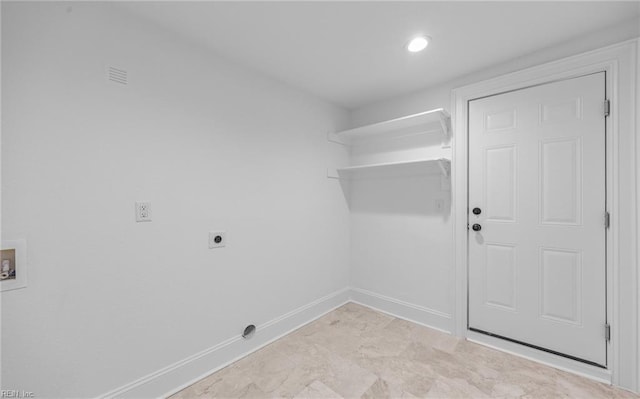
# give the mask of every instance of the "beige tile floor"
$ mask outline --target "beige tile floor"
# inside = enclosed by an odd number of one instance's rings
[[[359,305],[349,303],[277,341],[219,371],[172,396],[173,399],[198,398],[453,398],[638,398],[631,393],[462,340],[440,332],[380,313]]]

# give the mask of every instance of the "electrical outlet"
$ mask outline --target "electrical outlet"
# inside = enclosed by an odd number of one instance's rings
[[[209,248],[211,249],[216,248],[225,247],[226,243],[226,232],[222,231],[217,231],[219,232],[209,232]]]
[[[151,210],[151,206],[150,201],[138,201],[135,203],[136,213],[136,222],[150,222],[152,219]]]

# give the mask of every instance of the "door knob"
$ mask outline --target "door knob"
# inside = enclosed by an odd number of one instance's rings
[[[476,223],[472,225],[472,230],[478,232],[476,231],[480,231],[482,229],[481,225]]]
[[[474,207],[472,211],[474,215],[478,215],[481,214],[481,209],[477,207]]]

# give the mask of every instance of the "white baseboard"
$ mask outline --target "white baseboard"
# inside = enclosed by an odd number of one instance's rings
[[[103,399],[152,398],[167,397],[183,389],[301,327],[346,303],[353,302],[387,314],[448,333],[452,332],[454,327],[451,315],[368,291],[363,289],[347,287],[258,326],[256,333],[250,340],[245,340],[238,335],[211,347],[100,396]]]
[[[167,397],[181,390],[307,324],[346,303],[353,302],[393,316],[448,333],[452,333],[455,327],[453,317],[445,313],[358,288],[347,287],[258,326],[256,334],[249,340],[244,340],[238,335],[207,349],[100,396],[100,398],[150,398]],[[611,372],[540,351],[467,330],[468,340],[541,363],[606,383],[611,383]]]
[[[352,287],[350,291],[350,297],[352,302],[360,304],[393,316],[399,318],[451,334],[455,329],[453,316],[445,313],[410,303],[362,289]]]
[[[150,398],[167,397],[196,382],[278,339],[307,324],[349,301],[350,288],[345,288],[292,311],[284,315],[258,326],[256,332],[252,338],[248,340],[242,339],[240,335],[236,336],[193,355],[100,396],[100,398]]]
[[[557,355],[506,340],[469,330],[466,333],[466,340],[520,357],[558,369],[585,377],[600,382],[608,384],[612,384],[612,375],[611,371]]]
[[[248,341],[236,336],[207,349],[109,392],[99,397],[103,399],[112,398],[152,398],[167,397],[183,389],[280,338],[313,321],[348,302],[353,302],[396,317],[447,333],[454,333],[455,321],[451,315],[431,309],[358,288],[347,287],[258,326],[256,334]],[[528,359],[605,383],[611,383],[611,371],[595,367],[496,338],[466,330],[466,339],[505,352]]]
[[[505,340],[471,331],[466,331],[466,339],[473,342],[504,352],[531,360],[539,363],[611,385],[612,379],[611,371],[566,358]],[[453,333],[455,327],[453,317],[444,313],[358,288],[351,288],[350,293],[351,302],[357,303],[393,316],[448,333]]]

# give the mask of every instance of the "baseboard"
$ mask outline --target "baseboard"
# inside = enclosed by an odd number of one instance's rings
[[[249,340],[242,339],[240,335],[227,340],[193,355],[100,396],[100,398],[150,398],[167,397],[196,382],[299,328],[309,323],[349,301],[350,288],[345,288],[292,311],[258,326],[255,335]]]
[[[448,333],[454,333],[454,321],[452,316],[444,313],[358,288],[351,288],[350,293],[351,301],[384,313]],[[611,384],[611,371],[589,365],[546,352],[530,348],[504,340],[467,330],[467,340],[540,363],[601,382]]]
[[[351,287],[350,294],[351,301],[398,318],[404,319],[408,321],[451,334],[455,329],[453,317],[449,314],[410,303],[359,288]]]
[[[167,397],[183,389],[280,338],[313,321],[348,302],[356,303],[390,315],[399,318],[447,333],[453,333],[455,321],[451,315],[438,311],[358,288],[347,287],[258,326],[256,334],[248,341],[236,336],[207,349],[100,396],[99,398],[157,398]],[[611,383],[611,372],[564,358],[471,331],[467,331],[466,338],[470,341],[525,358],[605,383]]]
[[[211,347],[100,396],[101,399],[154,398],[167,397],[183,389],[303,326],[348,302],[354,302],[384,313],[448,333],[452,332],[454,327],[451,315],[361,289],[347,287],[258,326],[256,334],[249,340],[245,340],[239,335]]]
[[[575,374],[600,382],[608,384],[612,384],[612,375],[610,370],[605,369],[586,364],[581,362],[512,342],[473,331],[469,330],[466,333],[466,340],[520,357],[558,369]]]

